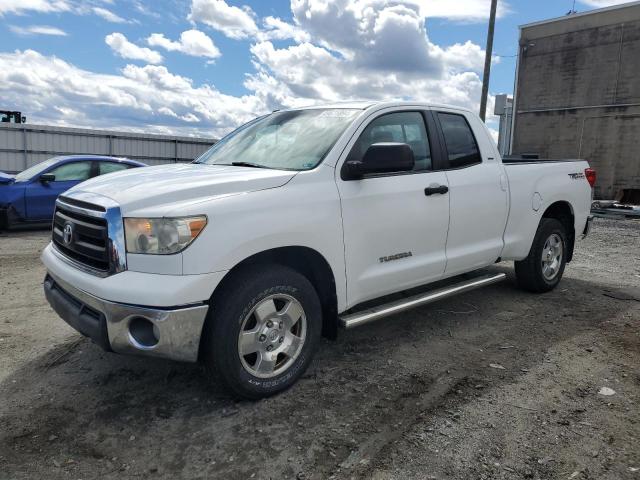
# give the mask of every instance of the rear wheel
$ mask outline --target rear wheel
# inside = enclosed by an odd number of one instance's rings
[[[311,361],[319,340],[321,329],[321,308],[319,299],[311,283],[301,274],[285,266],[263,265],[236,273],[216,295],[205,328],[204,345],[204,359],[206,367],[225,383],[233,392],[242,397],[255,399],[275,394],[291,386],[304,372]]]
[[[515,270],[518,283],[523,289],[533,292],[540,293],[549,291],[555,288],[562,277],[566,265],[567,249],[566,230],[562,223],[552,218],[542,218],[528,256],[524,260],[515,262]]]

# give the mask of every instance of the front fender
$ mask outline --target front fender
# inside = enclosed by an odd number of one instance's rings
[[[346,302],[346,279],[344,265],[344,249],[340,203],[333,175],[334,170],[329,167],[321,167],[313,171],[300,173],[285,186],[216,200],[206,206],[200,205],[201,212],[207,214],[209,223],[198,239],[183,252],[183,271],[186,275],[230,270],[247,258],[268,250],[284,247],[305,247],[314,250],[324,257],[334,274],[339,308]]]

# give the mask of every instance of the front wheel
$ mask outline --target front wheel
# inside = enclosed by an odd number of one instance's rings
[[[317,294],[308,279],[296,271],[284,266],[264,265],[236,273],[215,297],[205,328],[204,345],[204,359],[206,367],[225,383],[233,392],[242,397],[253,399],[269,396],[284,390],[296,382],[310,364],[320,338],[321,326],[321,306]]]
[[[562,223],[552,218],[543,218],[535,235],[529,254],[524,260],[515,262],[515,270],[518,283],[523,289],[537,293],[547,292],[555,288],[562,277],[565,268],[567,255],[567,239],[566,230]]]

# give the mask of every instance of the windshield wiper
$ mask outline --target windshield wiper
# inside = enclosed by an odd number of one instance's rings
[[[231,162],[231,165],[234,166],[248,167],[255,168],[270,168],[263,165],[258,164],[249,162],[239,161],[235,161],[237,162]]]

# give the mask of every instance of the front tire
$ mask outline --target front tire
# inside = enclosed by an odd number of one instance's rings
[[[232,391],[239,396],[251,399],[266,397],[287,389],[301,377],[311,362],[320,338],[322,322],[321,305],[314,288],[307,278],[291,268],[277,265],[260,265],[238,272],[216,293],[205,326],[203,350],[204,365]]]
[[[561,280],[566,265],[567,253],[567,236],[565,226],[555,218],[542,218],[532,244],[529,254],[524,260],[515,262],[515,270],[517,281],[520,287],[528,291],[536,293],[543,293],[553,290]]]

